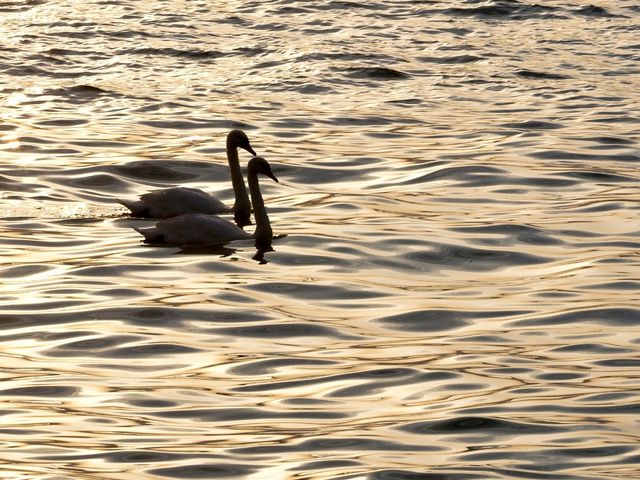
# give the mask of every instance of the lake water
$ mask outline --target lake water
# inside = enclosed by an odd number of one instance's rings
[[[566,480],[636,479],[640,477],[640,195],[638,191],[640,152],[640,6],[633,0],[344,1],[6,1],[0,5],[0,171],[1,479],[194,479],[198,478],[428,480],[525,479]],[[268,159],[281,182],[261,182],[275,236],[273,250],[259,255],[249,240],[197,251],[146,246],[133,228],[152,224],[129,216],[113,197],[133,198],[152,189],[181,185],[202,188],[232,202],[224,138],[232,127],[244,129],[257,153]],[[251,156],[240,151],[243,167]]]

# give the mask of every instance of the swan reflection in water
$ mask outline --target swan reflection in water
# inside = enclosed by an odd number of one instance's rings
[[[218,245],[185,245],[180,247],[176,254],[193,255],[216,255],[222,258],[230,257],[238,251],[238,248],[229,247],[228,245]],[[258,244],[256,241],[256,252],[251,258],[262,265],[269,263],[269,261],[265,256],[265,254],[275,251],[271,244]],[[274,236],[273,240],[286,237],[286,234]],[[170,245],[163,245],[168,247]]]
[[[264,259],[264,252],[271,251],[271,244],[273,237],[272,229],[260,189],[258,175],[262,174],[278,182],[268,162],[262,157],[255,157],[251,159],[248,166],[248,181],[256,227],[253,234],[249,234],[233,223],[217,216],[197,213],[190,213],[159,221],[154,227],[142,228],[133,228],[145,237],[144,242],[154,245],[162,245],[179,246],[193,251],[193,248],[221,245],[234,240],[254,239],[260,261]]]
[[[235,199],[234,205],[229,207],[213,196],[199,189],[184,187],[176,187],[153,191],[143,195],[136,201],[115,199],[130,210],[132,216],[146,218],[169,218],[185,214],[194,213],[211,214],[234,213],[242,219],[249,217],[251,206],[242,174],[238,154],[238,148],[243,148],[254,156],[256,155],[246,134],[240,130],[231,130],[227,136],[226,149]],[[237,222],[242,226],[248,223]]]

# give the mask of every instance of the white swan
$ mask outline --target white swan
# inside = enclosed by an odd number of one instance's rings
[[[243,148],[255,156],[255,152],[251,146],[247,136],[242,130],[231,130],[227,136],[226,149],[236,203],[230,208],[213,196],[199,189],[183,187],[177,187],[154,191],[142,195],[138,201],[115,199],[130,210],[132,216],[148,218],[168,218],[188,213],[203,213],[208,214],[231,213],[250,213],[251,206],[243,178],[238,156],[238,147]]]
[[[248,181],[255,218],[256,229],[253,234],[247,233],[235,224],[214,215],[198,214],[186,214],[159,221],[154,227],[146,228],[133,228],[144,236],[146,243],[183,246],[188,245],[215,245],[224,243],[234,240],[249,239],[254,238],[257,246],[269,246],[273,236],[271,227],[259,186],[258,174],[263,174],[278,182],[269,164],[264,158],[255,156],[251,159],[248,165]]]

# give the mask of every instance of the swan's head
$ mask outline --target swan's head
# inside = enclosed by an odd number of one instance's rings
[[[242,148],[250,153],[255,156],[256,153],[251,146],[248,138],[246,134],[241,130],[235,129],[230,131],[227,137],[227,143],[229,147],[236,148]]]
[[[255,175],[262,174],[272,179],[277,182],[279,182],[275,175],[274,175],[268,162],[262,157],[255,156],[248,162],[248,175]]]

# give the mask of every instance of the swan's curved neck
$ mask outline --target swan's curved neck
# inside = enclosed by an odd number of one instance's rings
[[[229,164],[235,199],[235,203],[233,207],[233,212],[248,212],[251,210],[251,206],[244,181],[239,161],[237,146],[228,140],[226,149],[228,162]]]
[[[250,193],[252,202],[256,227],[254,237],[257,242],[270,243],[273,235],[272,230],[261,193],[257,174],[249,174],[248,179]]]

